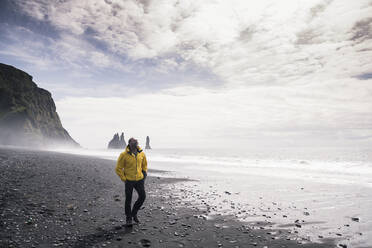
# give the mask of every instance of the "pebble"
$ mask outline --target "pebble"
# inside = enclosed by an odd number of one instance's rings
[[[352,217],[351,220],[355,222],[359,222],[361,220],[357,217]]]
[[[150,247],[151,245],[151,241],[147,239],[141,239],[139,243],[141,243],[139,244],[143,246],[141,247]]]

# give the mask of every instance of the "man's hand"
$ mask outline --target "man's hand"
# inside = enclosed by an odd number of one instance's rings
[[[146,179],[147,175],[147,172],[146,171],[142,171],[144,178],[142,179]]]

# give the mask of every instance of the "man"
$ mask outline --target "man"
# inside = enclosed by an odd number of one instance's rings
[[[137,216],[138,211],[144,202],[146,197],[144,182],[147,175],[147,162],[145,154],[142,150],[138,145],[138,141],[134,138],[130,138],[128,142],[128,146],[126,147],[125,151],[121,153],[117,161],[116,170],[115,170],[120,179],[125,182],[125,207],[126,223],[131,226],[132,222],[132,218],[136,223],[140,223]],[[138,192],[138,198],[134,204],[132,210],[131,205],[133,188]]]

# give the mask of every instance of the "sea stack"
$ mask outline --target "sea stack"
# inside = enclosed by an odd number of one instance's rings
[[[124,137],[124,133],[122,132],[120,136],[120,138],[118,133],[114,134],[113,138],[112,139],[109,143],[108,145],[108,149],[122,149],[126,147],[126,142]]]
[[[146,145],[145,149],[151,149],[150,143],[150,139],[148,135],[146,138]]]
[[[29,74],[12,66],[0,63],[0,144],[7,145],[24,146],[36,148],[40,148],[60,145],[67,146],[79,147],[79,144],[73,140],[67,131],[63,127],[56,111],[56,107],[50,92],[44,89],[38,87]]]
[[[127,146],[126,143],[124,136],[124,134],[122,131],[120,138],[119,144],[121,148],[125,148]]]

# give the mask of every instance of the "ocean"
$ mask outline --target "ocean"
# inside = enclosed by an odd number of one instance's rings
[[[180,176],[188,174],[188,171],[199,170],[232,174],[236,173],[241,174],[298,179],[339,184],[356,184],[368,187],[372,187],[372,149],[360,148],[309,148],[288,148],[242,149],[159,149],[145,150],[150,168],[175,172]],[[108,159],[116,160],[122,150],[94,149],[78,149],[76,150],[57,150],[64,152],[98,157]]]

